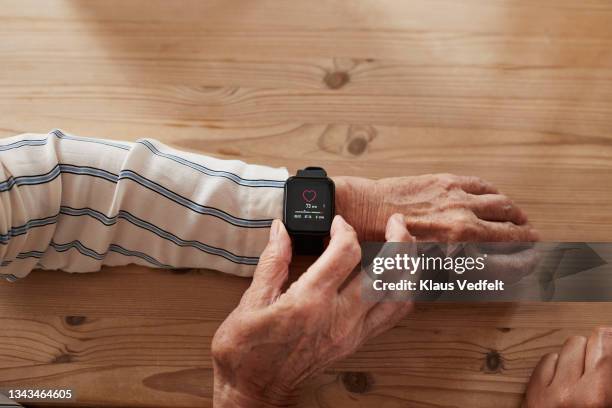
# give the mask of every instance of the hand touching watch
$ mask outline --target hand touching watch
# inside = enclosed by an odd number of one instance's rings
[[[391,328],[413,309],[413,303],[408,301],[368,302],[361,298],[362,280],[350,275],[361,259],[361,249],[354,229],[337,215],[331,227],[330,243],[323,253],[287,290],[283,290],[288,277],[288,266],[291,261],[291,241],[282,223],[277,220],[273,223],[268,244],[261,256],[250,287],[244,294],[238,306],[221,325],[213,338],[212,349],[214,372],[214,404],[215,408],[234,407],[286,407],[295,405],[301,387],[305,380],[320,372],[334,362],[352,353],[367,340]],[[387,240],[394,242],[412,242],[413,238],[406,229],[403,215],[397,214],[390,218],[386,227]]]

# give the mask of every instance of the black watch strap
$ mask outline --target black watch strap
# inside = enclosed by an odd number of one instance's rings
[[[319,167],[315,167],[311,166],[300,170],[297,170],[296,176],[300,177],[313,178],[324,178],[328,177],[326,172],[323,168]]]
[[[297,234],[292,236],[293,252],[298,255],[319,255],[323,252],[324,248],[324,237],[320,236],[298,235]]]

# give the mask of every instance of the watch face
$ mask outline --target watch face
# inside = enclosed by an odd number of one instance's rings
[[[285,224],[289,232],[296,233],[317,233],[324,234],[329,232],[334,213],[334,185],[332,181],[328,179],[313,179],[296,177],[292,177],[286,182],[285,193],[285,207],[284,216]]]

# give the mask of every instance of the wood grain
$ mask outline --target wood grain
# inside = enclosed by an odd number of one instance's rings
[[[45,132],[57,126],[75,134],[131,140],[150,136],[179,148],[258,163],[296,168],[317,162],[334,173],[378,177],[438,172],[474,174],[491,180],[521,205],[547,241],[608,241],[612,240],[612,7],[607,0],[464,0],[359,0],[292,1],[184,0],[179,3],[161,0],[60,1],[3,0],[0,9],[0,137],[26,132]],[[72,387],[78,397],[68,405],[117,407],[210,406],[212,377],[209,344],[215,329],[236,304],[250,281],[202,269],[176,273],[131,266],[82,275],[38,271],[16,284],[0,283],[0,386]],[[309,383],[302,394],[302,407],[443,407],[518,407],[529,372],[542,354],[556,349],[569,334],[585,334],[597,325],[612,325],[612,303],[423,304],[397,327]]]
[[[4,347],[0,360],[4,370],[0,373],[0,382],[6,386],[66,387],[74,389],[80,404],[96,406],[148,406],[155,399],[155,406],[170,405],[179,401],[180,406],[209,405],[211,372],[209,348],[212,333],[220,321],[199,319],[91,318],[80,316],[66,316],[62,318],[1,318],[3,332],[0,338]],[[569,334],[588,333],[588,328],[583,326],[560,329],[541,328],[473,327],[468,331],[459,326],[438,328],[429,321],[417,318],[404,322],[397,328],[369,342],[360,352],[331,368],[321,377],[309,382],[303,397],[303,406],[326,406],[358,400],[367,405],[384,401],[392,406],[404,406],[411,401],[416,406],[449,406],[459,399],[476,407],[487,407],[492,398],[499,400],[502,406],[516,406],[520,399],[525,381],[541,355],[556,350]]]

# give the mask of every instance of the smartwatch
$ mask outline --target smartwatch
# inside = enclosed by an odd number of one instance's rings
[[[335,212],[335,186],[333,181],[327,177],[326,171],[320,167],[307,167],[302,170],[298,170],[296,175],[287,179],[284,186],[283,222],[292,240],[294,252],[300,255],[317,255],[323,252],[324,246],[324,240],[328,237]]]

